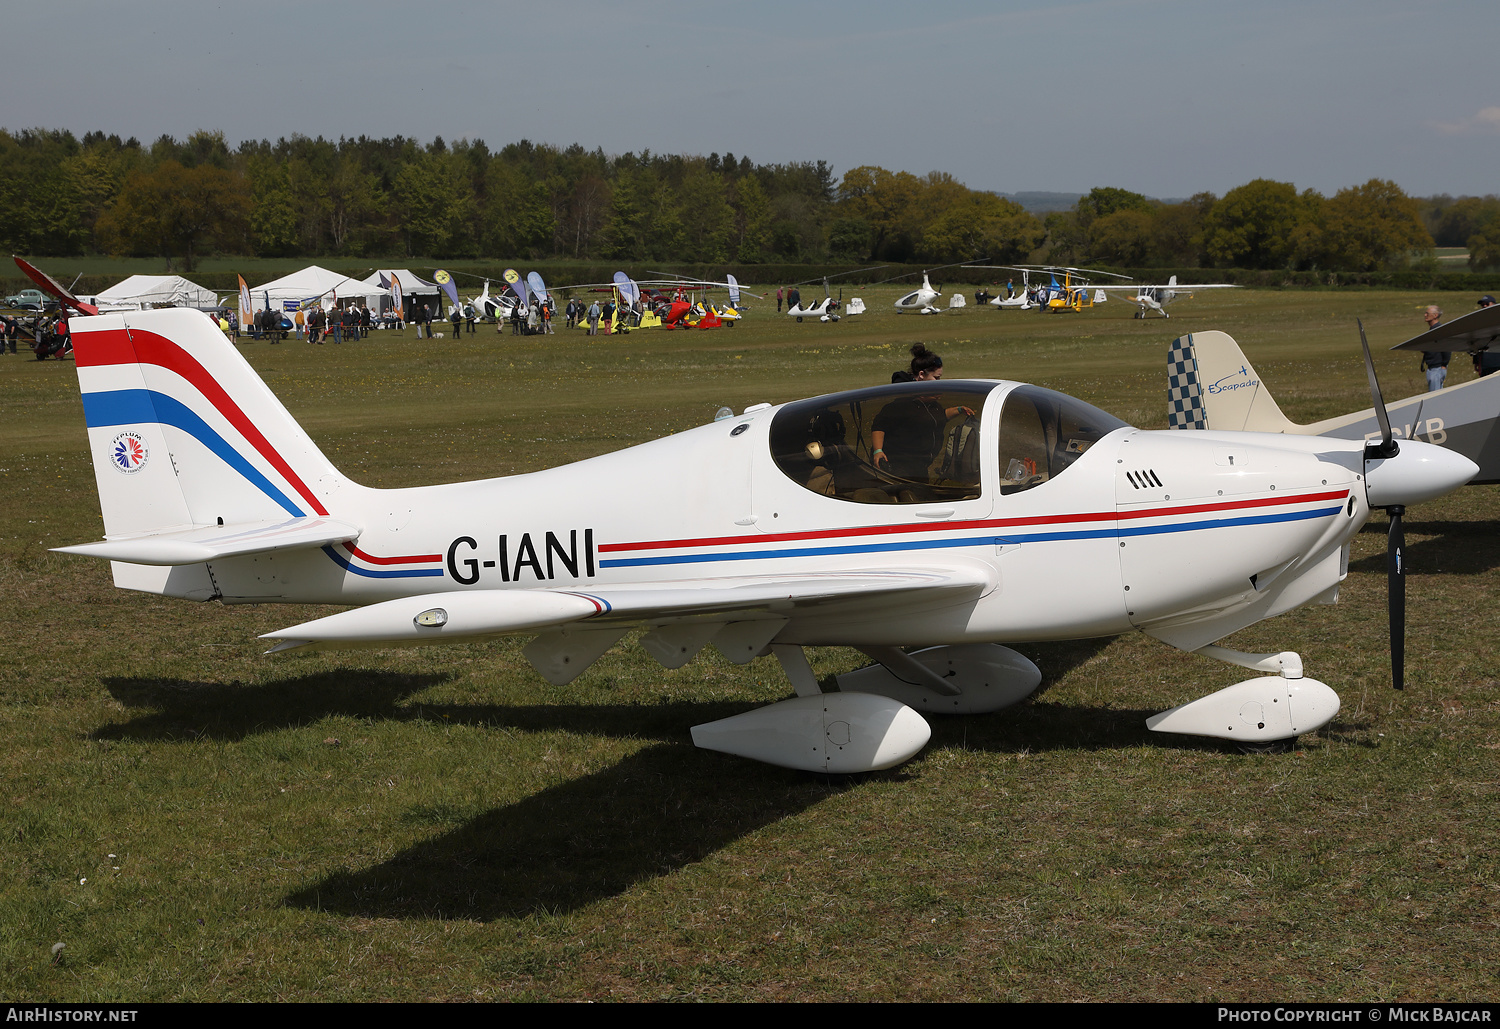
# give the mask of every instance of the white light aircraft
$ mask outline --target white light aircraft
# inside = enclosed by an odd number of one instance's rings
[[[898,312],[905,312],[914,311],[924,315],[937,314],[940,310],[931,303],[943,294],[931,286],[928,271],[923,271],[922,276],[922,286],[918,289],[902,296],[894,302],[894,306]]]
[[[72,332],[106,539],[60,550],[111,561],[116,586],[184,599],[360,605],[268,634],[274,650],[435,644],[514,634],[534,635],[523,653],[554,684],[571,682],[631,628],[646,628],[641,644],[666,667],[681,667],[710,642],[736,663],[772,653],[795,686],[796,697],[691,729],[697,746],[799,769],[851,773],[895,766],[917,754],[931,735],[924,714],[990,712],[1022,701],[1041,681],[1037,667],[1001,643],[1146,632],[1169,645],[1266,672],[1147,720],[1152,729],[1268,746],[1323,727],[1338,712],[1338,695],[1304,673],[1297,654],[1247,655],[1213,645],[1228,633],[1314,600],[1332,601],[1345,571],[1349,543],[1373,508],[1411,503],[1450,491],[1474,474],[1472,463],[1443,449],[1411,441],[1378,453],[1358,443],[1249,433],[1140,431],[1075,398],[1013,381],[920,382],[868,388],[746,412],[634,448],[549,470],[490,480],[397,489],[368,489],[341,474],[211,321],[197,310],[166,310],[74,318]],[[808,644],[857,646],[878,663],[838,678],[838,691],[823,692],[802,651]]]
[[[977,258],[972,261],[955,263],[928,270],[923,270],[921,287],[900,297],[893,304],[898,312],[915,312],[922,315],[931,315],[941,313],[942,309],[932,303],[943,294],[930,284],[929,270],[943,270],[947,268],[966,266],[978,266],[974,263],[985,258]],[[948,300],[947,310],[965,308],[966,302],[961,294],[956,294]],[[907,277],[913,272],[904,274],[872,284],[877,285]]]
[[[1294,434],[1373,442],[1382,436],[1379,416],[1374,408],[1306,424],[1294,423],[1284,415],[1263,380],[1236,342],[1227,333],[1212,331],[1189,334],[1172,341],[1168,357],[1169,384],[1168,409],[1170,429],[1200,428]],[[1474,462],[1479,468],[1470,485],[1500,482],[1500,375],[1492,375],[1390,403],[1385,410],[1394,437],[1421,440],[1453,450]],[[1420,351],[1448,346],[1481,349],[1493,338],[1500,339],[1500,309],[1482,309],[1423,334],[1395,348]]]
[[[1130,287],[1104,287],[1110,292],[1137,305],[1133,318],[1140,319],[1146,318],[1149,310],[1160,313],[1165,319],[1171,316],[1164,308],[1178,299],[1192,296],[1195,291],[1213,289],[1242,288],[1235,284],[1220,283],[1214,284],[1196,284],[1189,286],[1178,286],[1175,273],[1165,285],[1141,285]],[[1133,295],[1128,292],[1134,290]]]
[[[836,322],[841,319],[841,300],[834,298],[829,290],[828,279],[822,280],[825,290],[825,297],[817,303],[809,303],[799,299],[797,303],[788,306],[786,314],[800,323],[806,318],[815,318],[823,323]],[[864,312],[862,302],[858,311],[850,311],[851,314]]]
[[[864,313],[865,305],[861,298],[852,298],[847,308],[843,305],[842,286],[837,300],[833,297],[829,285],[830,279],[849,275],[868,274],[886,266],[872,266],[820,278],[826,292],[823,300],[817,303],[805,302],[800,299],[799,287],[820,281],[816,279],[792,284],[791,290],[798,293],[798,301],[794,304],[789,296],[786,314],[800,323],[806,318],[814,318],[823,323],[838,322],[843,315],[854,315]]]

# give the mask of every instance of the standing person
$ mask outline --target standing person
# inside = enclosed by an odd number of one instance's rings
[[[462,335],[463,317],[462,312],[459,307],[453,306],[450,311],[450,315],[449,320],[453,330],[453,336],[456,340]]]
[[[1451,351],[1423,351],[1420,363],[1426,374],[1428,392],[1434,392],[1444,387],[1448,365],[1451,359]],[[1424,319],[1430,331],[1441,323],[1442,310],[1436,305],[1429,305],[1424,313]]]
[[[795,287],[790,287],[787,293],[787,308],[788,312],[800,305],[800,291]]]
[[[519,336],[521,333],[521,323],[522,305],[518,302],[510,308],[510,319],[512,330],[512,336]]]
[[[1500,370],[1500,352],[1493,352],[1489,349],[1473,353],[1473,363],[1475,372],[1480,378]],[[1495,305],[1495,299],[1491,294],[1480,297],[1477,307],[1486,308]]]
[[[596,336],[598,332],[598,326],[601,316],[601,310],[597,300],[593,300],[587,311],[588,331],[588,336]]]
[[[779,287],[776,294],[777,306],[777,312],[779,315],[782,311],[783,293],[783,288]]]

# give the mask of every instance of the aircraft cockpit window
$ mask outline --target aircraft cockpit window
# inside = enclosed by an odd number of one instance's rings
[[[886,504],[916,504],[974,499],[980,495],[980,416],[991,384],[921,382],[884,386],[790,404],[778,412],[770,430],[771,455],[784,474],[813,492],[857,503]]]
[[[1001,494],[1006,495],[1024,491],[1051,480],[1063,472],[1104,435],[1128,424],[1095,407],[1060,393],[1034,386],[1020,386],[1007,395],[1000,417],[998,456]]]

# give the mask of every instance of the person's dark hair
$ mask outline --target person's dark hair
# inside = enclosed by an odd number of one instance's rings
[[[912,359],[910,363],[910,372],[914,378],[925,372],[931,372],[943,366],[943,361],[938,355],[928,350],[923,343],[916,343],[911,348]]]
[[[902,383],[914,381],[914,376],[908,371],[903,369],[899,369],[892,374],[891,379],[891,383]]]

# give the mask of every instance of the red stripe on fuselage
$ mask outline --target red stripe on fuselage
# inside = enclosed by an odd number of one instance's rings
[[[776,542],[844,538],[855,536],[920,533],[1103,521],[1118,521],[1287,505],[1347,498],[1348,489],[1292,496],[1233,501],[1140,510],[1048,515],[1019,518],[870,526],[776,534],[748,534],[740,536],[603,544],[598,547],[600,553],[732,545],[750,542]]]
[[[442,554],[411,556],[380,557],[368,554],[351,543],[344,543],[343,546],[353,555],[367,562],[378,565],[412,564],[417,563],[436,562],[442,559]]]
[[[327,511],[312,492],[233,400],[200,363],[172,340],[150,331],[120,328],[75,334],[75,362],[79,367],[137,364],[155,365],[176,373],[196,388],[283,477],[318,515],[328,515]]]

